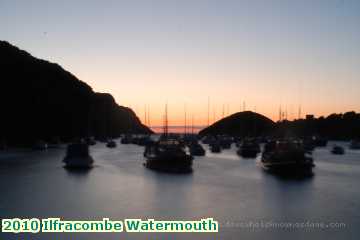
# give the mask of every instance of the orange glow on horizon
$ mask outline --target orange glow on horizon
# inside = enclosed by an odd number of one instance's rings
[[[306,73],[298,73],[295,79],[291,72],[263,69],[259,72],[254,69],[249,69],[244,73],[228,72],[220,72],[216,75],[211,75],[206,69],[190,72],[186,65],[181,67],[165,64],[165,67],[151,64],[138,70],[132,66],[120,73],[109,71],[116,68],[103,69],[103,65],[95,74],[89,75],[86,68],[81,71],[75,71],[76,75],[87,82],[95,91],[110,92],[114,97],[118,104],[133,109],[141,121],[145,124],[145,105],[148,109],[147,125],[154,126],[162,126],[165,103],[168,103],[168,112],[169,126],[185,126],[185,115],[184,106],[186,105],[187,125],[192,126],[192,117],[196,126],[207,126],[208,118],[208,98],[210,98],[209,125],[224,117],[243,110],[245,104],[245,109],[259,113],[275,121],[279,121],[279,109],[287,113],[287,119],[292,120],[298,118],[299,107],[301,106],[301,117],[311,113],[317,117],[326,116],[332,113],[343,113],[349,111],[360,111],[360,106],[356,103],[355,94],[356,88],[335,88]],[[218,79],[226,79],[230,84],[226,84]],[[309,82],[304,84],[305,78]],[[343,98],[348,95],[353,97]]]
[[[169,110],[168,121],[169,127],[178,127],[182,129],[185,125],[187,128],[187,132],[191,132],[192,125],[194,127],[194,131],[204,128],[208,126],[207,112],[201,116],[192,118],[192,114],[187,113],[185,122],[185,113],[182,111]],[[148,120],[145,122],[145,112],[138,111],[135,107],[135,112],[143,124],[144,124],[152,128],[157,132],[161,132],[164,121],[163,120],[163,113],[159,110],[160,114],[156,115],[156,112],[153,113],[155,116],[150,116],[150,124],[145,124]],[[222,116],[222,109],[215,109],[215,116],[212,108],[210,112],[209,125],[211,125],[223,118],[242,111],[237,111],[226,113]],[[279,121],[279,110],[275,113],[271,111],[265,112],[261,112],[250,109],[247,109],[247,111],[252,111],[265,116],[275,122]],[[328,111],[322,111],[318,113],[306,112],[302,109],[300,119],[303,119],[309,114],[315,115],[315,117],[326,117],[335,112]],[[290,111],[288,108],[287,113],[287,117],[286,119],[291,121],[294,120],[299,119],[299,114],[298,109]],[[283,118],[284,118],[287,110],[283,109]],[[342,112],[336,112],[338,114],[347,112],[346,110]]]

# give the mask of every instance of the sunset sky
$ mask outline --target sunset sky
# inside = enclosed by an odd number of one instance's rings
[[[301,104],[303,114],[327,115],[332,112],[360,111],[360,0],[247,0],[194,0],[132,1],[50,0],[36,1],[0,0],[0,39],[5,40],[29,52],[34,56],[56,62],[98,91],[111,93],[119,104],[133,108],[143,121],[145,105],[150,107],[151,125],[161,125],[164,106],[168,102],[170,125],[183,125],[185,104],[189,120],[193,116],[197,125],[206,125],[208,98],[210,97],[210,120],[212,123],[215,109],[215,118],[220,119],[224,105],[226,114],[241,111],[245,100],[247,110],[255,110],[277,121],[280,104],[287,111],[290,119],[298,117],[298,109]]]

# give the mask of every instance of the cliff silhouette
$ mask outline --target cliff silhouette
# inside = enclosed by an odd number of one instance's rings
[[[133,111],[129,108],[119,106],[111,95],[107,93],[95,93],[90,86],[76,78],[73,74],[63,69],[60,65],[36,58],[24,51],[4,41],[0,41],[0,71],[1,85],[0,104],[1,109],[0,128],[0,140],[12,144],[27,144],[39,139],[48,140],[59,138],[66,141],[75,138],[93,136],[99,138],[116,137],[123,133],[153,133],[150,129],[142,124]]]
[[[218,121],[206,128],[199,132],[199,135],[214,135],[225,134],[235,136],[248,137],[268,135],[271,133],[275,126],[274,122],[268,118],[260,114],[249,111],[243,111],[245,112],[240,112],[233,114]]]
[[[355,112],[349,112],[342,114],[332,114],[326,117],[322,117],[316,118],[310,115],[305,119],[300,119],[292,121],[287,120],[276,122],[276,123],[262,115],[252,112],[246,111],[244,112],[239,112],[218,121],[212,125],[200,131],[199,135],[217,135],[226,134],[234,136],[247,137],[259,137],[263,136],[278,137],[297,137],[304,138],[314,136],[322,137],[333,140],[343,140],[360,139],[360,114]]]

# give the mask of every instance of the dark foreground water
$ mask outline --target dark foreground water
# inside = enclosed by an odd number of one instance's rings
[[[64,233],[20,234],[16,235],[0,233],[0,239],[180,239],[323,239],[360,239],[360,152],[348,150],[346,156],[334,156],[329,153],[329,149],[321,148],[314,152],[316,166],[313,177],[304,179],[284,179],[265,173],[256,165],[256,161],[242,159],[237,156],[234,148],[217,155],[211,154],[194,160],[194,173],[190,175],[170,175],[153,172],[143,167],[143,148],[132,145],[120,145],[115,149],[106,149],[103,144],[97,144],[91,150],[97,166],[88,172],[78,173],[68,172],[61,166],[65,149],[54,149],[42,152],[20,151],[0,152],[0,218],[7,218],[37,218],[60,217],[66,220],[99,220],[105,217],[115,220],[122,220],[126,218],[133,218],[171,220],[197,220],[203,218],[212,217],[220,223],[220,232],[215,234],[174,234],[102,233]],[[345,227],[317,228],[257,227],[261,222],[269,224],[292,223],[332,223],[345,224]]]

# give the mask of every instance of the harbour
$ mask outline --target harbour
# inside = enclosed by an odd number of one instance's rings
[[[360,222],[359,205],[360,195],[356,187],[360,179],[360,150],[347,150],[347,154],[340,157],[330,153],[334,142],[329,142],[328,147],[315,149],[313,155],[316,165],[313,176],[302,179],[289,179],[270,174],[262,170],[257,164],[260,159],[260,155],[255,159],[244,159],[237,155],[235,146],[216,154],[211,152],[205,145],[206,156],[194,158],[194,173],[186,175],[175,175],[151,171],[142,165],[145,160],[143,156],[144,148],[133,144],[127,145],[119,144],[117,148],[109,149],[102,142],[90,147],[90,152],[94,160],[94,167],[88,171],[68,171],[64,169],[62,161],[65,156],[66,148],[50,149],[45,151],[17,150],[0,151],[0,182],[3,195],[0,200],[1,218],[11,218],[20,216],[41,218],[60,217],[64,220],[99,220],[103,218],[118,219],[131,218],[135,219],[184,220],[193,220],[210,217],[219,222],[219,232],[210,236],[228,239],[251,237],[257,239],[277,239],[291,237],[295,239],[316,239],[320,238],[337,239],[341,238],[356,239],[359,232],[358,226]],[[284,227],[272,228],[249,227],[249,223],[259,223],[262,221],[276,223],[284,222],[291,223],[299,222],[344,223],[346,227],[338,228],[304,228],[288,229]],[[207,239],[211,237],[205,233],[200,235],[192,234],[181,235],[166,233],[158,233],[127,235],[131,233],[121,233],[123,237],[135,239],[161,238],[169,236],[175,239]],[[54,234],[52,235],[31,235],[32,239],[67,239],[71,236],[81,239],[96,239],[105,236],[100,233],[95,234],[85,233]],[[101,233],[106,235],[106,239],[118,239],[119,235],[115,234]],[[24,234],[14,235],[2,234],[7,240]],[[341,146],[347,149],[349,142],[335,142]],[[299,232],[296,236],[291,235],[292,231]]]

